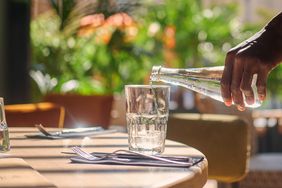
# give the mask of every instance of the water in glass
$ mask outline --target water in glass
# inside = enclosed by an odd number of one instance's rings
[[[166,135],[166,127],[168,116],[169,115],[144,115],[130,114],[130,113],[126,115],[128,127],[128,131],[131,136],[129,138],[129,149],[132,150],[145,153],[161,153],[164,151],[164,147]]]

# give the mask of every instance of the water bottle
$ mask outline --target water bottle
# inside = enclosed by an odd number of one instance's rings
[[[187,88],[196,92],[207,96],[219,101],[223,102],[221,94],[221,85],[220,83],[224,67],[224,66],[209,67],[197,68],[182,69],[172,68],[165,68],[161,66],[153,66],[150,78],[150,82],[161,82],[168,83],[174,85],[178,85]],[[247,104],[246,100],[243,94],[245,106],[248,107],[255,108],[261,106],[261,102],[258,98],[257,89],[256,90],[257,73],[253,77],[252,84],[251,84],[253,91],[255,100],[253,104]]]
[[[8,128],[5,115],[4,103],[4,99],[0,97],[0,152],[5,152],[10,150],[10,144]]]

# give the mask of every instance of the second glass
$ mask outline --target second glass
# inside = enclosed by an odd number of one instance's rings
[[[125,85],[126,107],[126,115],[128,135],[129,146],[129,150],[140,152],[153,155],[154,154],[159,154],[163,152],[165,147],[166,132],[167,128],[167,123],[169,112],[169,103],[170,87],[165,85]]]
[[[8,128],[5,116],[4,101],[4,100],[1,96],[0,98],[0,152],[6,152],[10,150],[10,144]]]

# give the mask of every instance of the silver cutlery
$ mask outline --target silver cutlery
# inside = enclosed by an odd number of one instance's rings
[[[49,133],[44,127],[42,124],[35,124],[35,127],[42,133],[46,136],[53,136],[53,134]]]
[[[194,164],[191,162],[183,162],[169,159],[156,156],[149,155],[132,151],[126,150],[117,150],[111,153],[101,156],[97,156],[87,152],[83,150],[79,147],[73,147],[72,150],[79,156],[87,160],[92,161],[102,160],[104,159],[121,160],[125,162],[129,162],[132,160],[142,160],[142,158],[138,158],[131,159],[127,158],[119,158],[118,155],[120,153],[126,153],[135,155],[143,157],[143,159],[145,158],[158,161],[161,162],[168,163],[181,166],[190,166]]]
[[[114,160],[124,161],[125,162],[130,160],[127,159],[118,158],[112,153],[110,153],[103,156],[96,156],[92,154],[85,151],[78,147],[73,147],[72,150],[78,155],[83,158],[87,160],[94,161],[101,160],[105,159],[110,158]]]
[[[193,158],[192,157],[184,156],[178,156],[162,155],[157,155],[157,157],[159,157],[176,161],[187,162],[192,162],[193,160]],[[136,159],[140,159],[144,160],[149,159],[142,156],[134,154],[118,153],[114,154],[119,158],[125,158]],[[89,154],[91,154],[98,157],[101,157],[105,155],[107,155],[110,153],[100,152],[93,152]],[[74,152],[63,151],[60,153],[72,155],[76,155],[76,153]]]
[[[47,131],[47,129],[41,124],[36,124],[35,127],[44,135],[48,137],[68,137],[83,136],[87,136],[103,134],[118,132],[115,130],[105,130],[101,127],[93,127],[81,128],[67,129],[60,131],[55,132],[51,132]]]

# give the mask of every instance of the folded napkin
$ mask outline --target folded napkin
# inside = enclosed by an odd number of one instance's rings
[[[117,153],[111,156],[104,158],[100,160],[89,160],[80,156],[71,157],[70,160],[73,162],[78,163],[99,164],[112,164],[125,165],[150,166],[171,167],[182,167],[187,168],[195,165],[200,162],[204,159],[204,157],[198,156],[175,156],[161,155],[157,155],[154,157],[165,159],[168,161],[164,161],[156,159],[151,158],[151,156],[137,153],[138,152],[131,153],[131,151],[126,151],[129,153]],[[97,156],[98,157],[102,157],[106,155],[109,155],[111,153],[99,153],[95,152],[90,154]],[[127,150],[122,150],[123,152]]]
[[[33,134],[25,135],[26,137],[31,138],[51,139],[60,139],[69,138],[82,137],[98,135],[112,133],[117,132],[117,130],[106,130],[101,127],[92,127],[90,128],[82,128],[66,129],[61,131],[55,132],[50,132],[51,135],[46,135],[42,133]]]

